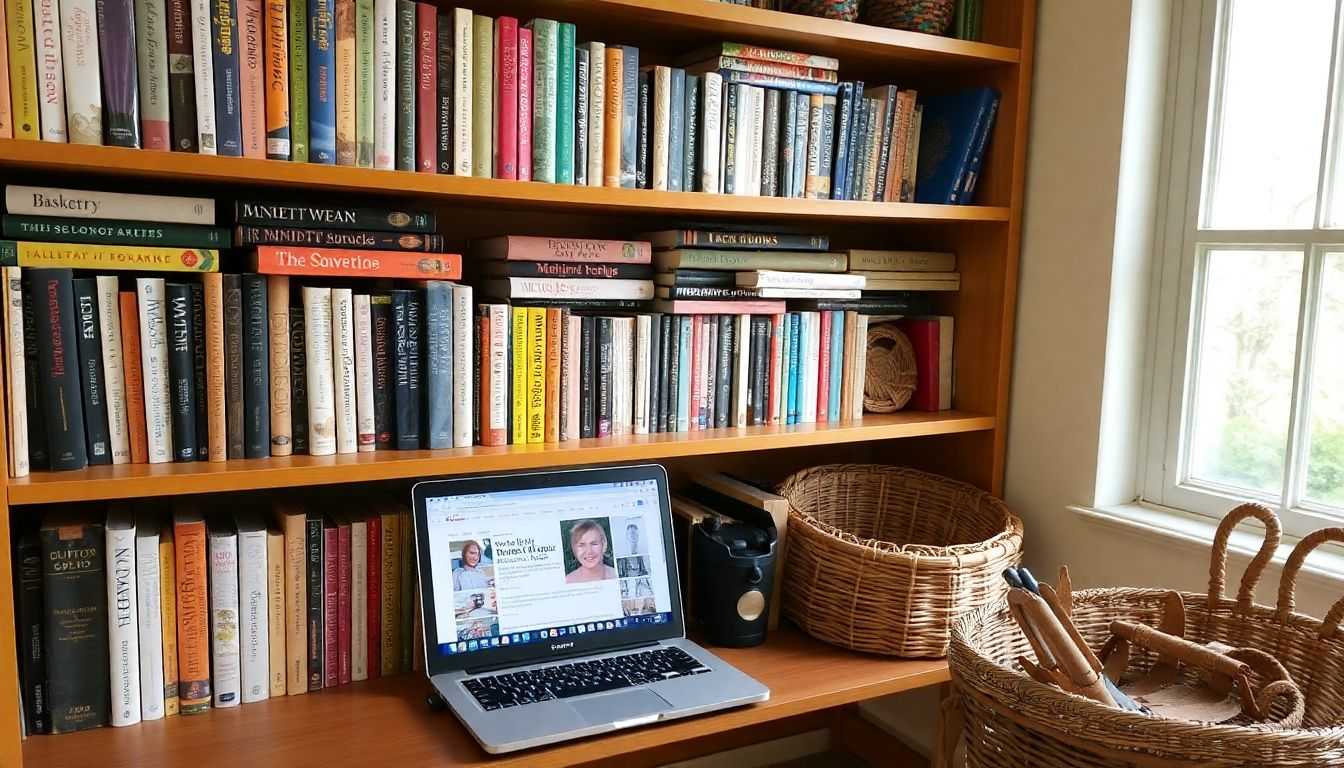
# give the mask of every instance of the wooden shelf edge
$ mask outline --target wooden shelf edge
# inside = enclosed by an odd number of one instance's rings
[[[304,486],[447,475],[656,460],[697,455],[790,448],[992,430],[997,426],[995,417],[958,411],[933,413],[870,414],[861,421],[819,424],[718,429],[695,432],[631,435],[563,443],[516,446],[478,446],[458,449],[372,452],[319,457],[297,456],[210,463],[128,464],[65,472],[38,472],[27,477],[10,479],[6,490],[10,506]]]
[[[310,190],[315,189],[352,195],[367,195],[372,188],[390,196],[515,208],[522,207],[543,210],[580,210],[586,213],[668,215],[723,218],[831,220],[866,222],[1008,221],[1010,211],[1007,207],[794,199],[578,186],[336,166],[96,146],[71,145],[16,139],[0,139],[0,168],[72,173],[94,176],[219,183]]]

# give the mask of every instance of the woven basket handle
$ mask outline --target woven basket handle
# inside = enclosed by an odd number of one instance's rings
[[[1245,503],[1232,510],[1222,521],[1217,531],[1213,545],[1208,596],[1209,607],[1213,607],[1222,598],[1226,574],[1226,563],[1229,540],[1232,532],[1240,522],[1252,517],[1260,520],[1265,526],[1264,541],[1244,573],[1237,596],[1236,612],[1244,614],[1250,611],[1256,586],[1266,567],[1269,563],[1281,540],[1281,526],[1276,515],[1267,507],[1252,503]]]
[[[1344,543],[1344,528],[1336,527],[1318,530],[1303,538],[1293,550],[1285,564],[1281,580],[1275,619],[1281,623],[1285,623],[1294,611],[1296,586],[1297,577],[1308,555],[1323,543],[1330,541]],[[1325,638],[1333,636],[1344,615],[1344,597],[1334,604],[1327,614],[1322,627],[1320,637]]]

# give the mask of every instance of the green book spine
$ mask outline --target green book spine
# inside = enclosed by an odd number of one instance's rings
[[[532,142],[532,177],[534,181],[555,182],[557,82],[558,76],[558,24],[555,20],[535,19],[529,25],[533,31],[533,109]]]
[[[199,248],[228,248],[230,244],[229,229],[168,223],[81,219],[39,216],[5,215],[3,219],[3,236],[20,240],[74,243]]]
[[[494,79],[493,69],[494,49],[494,19],[485,16],[473,15],[472,67],[472,176],[489,178],[493,176],[493,101]]]
[[[17,246],[14,241],[4,240],[0,240],[0,267],[14,267],[18,266],[17,253]]]
[[[373,168],[374,150],[374,65],[373,61],[374,11],[373,0],[355,0],[356,20],[356,164],[360,167]]]
[[[308,130],[308,39],[308,21],[307,0],[289,0],[290,84],[291,160],[295,162],[307,162],[309,153]]]
[[[396,130],[397,140],[395,166],[397,170],[414,171],[416,158],[415,107],[416,81],[416,8],[413,0],[397,0],[397,52],[396,65],[397,95]]]
[[[555,161],[555,182],[562,184],[574,184],[574,143],[575,99],[575,61],[576,29],[573,23],[560,23],[558,27],[556,108]]]

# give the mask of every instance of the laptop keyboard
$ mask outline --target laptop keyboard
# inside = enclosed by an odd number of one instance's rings
[[[510,673],[466,679],[462,684],[485,710],[494,710],[553,699],[561,699],[624,688],[673,678],[705,673],[711,671],[680,648],[661,648],[619,656],[608,657]]]

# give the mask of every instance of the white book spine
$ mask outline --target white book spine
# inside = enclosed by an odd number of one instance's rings
[[[141,683],[139,664],[135,541],[136,531],[128,510],[121,506],[120,512],[113,512],[122,519],[114,521],[110,515],[106,529],[106,555],[107,617],[109,630],[111,701],[111,724],[115,726],[131,725],[141,721],[140,691]]]
[[[668,190],[671,107],[670,97],[671,85],[671,68],[657,65],[652,72],[654,102],[651,106],[653,123],[652,127],[651,188],[658,190]]]
[[[352,290],[331,288],[331,359],[334,389],[333,401],[336,426],[336,453],[357,453],[357,419]]]
[[[453,380],[462,385],[454,387],[453,412],[453,447],[471,447],[473,440],[474,407],[473,389],[469,384],[473,378],[473,336],[474,332],[473,293],[472,287],[454,284],[452,288],[453,316]]]
[[[568,319],[563,343],[569,348],[566,356],[569,362],[564,373],[567,379],[567,387],[568,405],[567,420],[563,427],[562,440],[579,440],[581,435],[580,416],[580,378],[582,317],[571,315]]]
[[[87,219],[125,219],[137,221],[214,225],[215,205],[213,199],[165,196],[14,185],[7,185],[5,189],[6,211],[11,214],[72,217]]]
[[[623,378],[619,393],[622,413],[623,434],[633,434],[634,430],[635,378],[636,339],[635,318],[622,318],[622,339],[621,348],[623,368]]]
[[[509,429],[509,405],[511,394],[511,387],[508,377],[508,367],[510,352],[508,337],[510,307],[506,305],[490,305],[489,341],[490,357],[489,429],[493,432]]]
[[[756,196],[759,191],[751,187],[751,171],[755,117],[755,100],[759,89],[746,85],[739,85],[736,134],[734,175],[735,195]]]
[[[114,276],[104,275],[96,278],[104,378],[109,414],[111,456],[113,464],[123,464],[130,462],[129,429],[126,388],[124,375],[118,279]]]
[[[748,180],[748,194],[757,196],[761,195],[763,169],[762,162],[765,126],[764,108],[765,92],[764,88],[752,87],[752,106],[750,130],[748,137],[750,145],[750,174]]]
[[[267,534],[265,528],[258,527],[239,531],[237,536],[238,558],[238,586],[239,598],[241,703],[250,703],[267,699],[270,693],[269,658],[269,614],[267,556]]]
[[[605,44],[600,42],[593,42],[585,44],[590,53],[588,75],[589,112],[587,170],[587,178],[588,186],[602,186],[603,182],[605,141],[606,82],[605,63]]]
[[[861,289],[866,286],[866,277],[862,275],[779,271],[775,270],[758,270],[746,272],[738,272],[735,283],[742,287],[775,288],[811,288],[827,290],[838,290]]]
[[[738,427],[747,426],[747,412],[748,392],[747,379],[749,375],[751,328],[751,315],[738,315],[735,319],[737,323],[735,358],[736,372],[734,378],[733,396],[734,400],[734,417],[732,426]]]
[[[238,536],[231,531],[224,533],[211,531],[209,535],[210,561],[209,585],[212,662],[212,674],[211,683],[214,695],[213,705],[218,708],[238,706],[241,692],[239,630]]]
[[[375,431],[371,313],[369,294],[353,295],[355,347],[356,401],[356,420],[358,451],[364,452],[376,450]]]
[[[165,281],[161,278],[137,278],[137,286],[141,344],[142,370],[146,415],[148,463],[166,463],[172,461],[172,422],[167,354],[168,350],[165,323]]]
[[[857,314],[856,318],[857,324],[854,363],[854,377],[852,401],[852,407],[850,417],[854,419],[861,419],[864,411],[864,386],[866,378],[867,344],[869,321],[869,316],[865,314]]]
[[[157,123],[167,130],[170,117],[169,102],[166,5],[165,0],[135,0],[134,9],[137,62],[139,108],[140,118],[144,124]],[[161,147],[153,147],[143,144],[146,148],[171,149],[169,143]],[[147,131],[142,131],[142,143],[147,141]]]
[[[368,550],[367,521],[359,519],[351,520],[351,681],[359,681],[368,679]]]
[[[103,144],[101,76],[95,0],[60,0],[60,19],[68,138],[71,143],[91,145]]]
[[[38,89],[40,138],[44,141],[68,142],[62,50],[63,44],[60,23],[60,17],[56,0],[32,0],[36,67]]]
[[[472,152],[473,138],[472,133],[473,111],[472,86],[473,82],[472,64],[473,60],[473,14],[469,9],[453,8],[454,45],[454,62],[453,73],[455,86],[453,91],[454,148],[453,159],[454,175],[472,176]]]
[[[146,721],[161,719],[165,716],[165,696],[161,607],[162,603],[159,546],[160,535],[157,526],[138,525],[136,540],[136,582],[139,642],[139,677],[142,719]]]
[[[635,361],[634,366],[634,392],[635,398],[633,414],[634,434],[649,434],[648,407],[649,365],[649,344],[650,316],[641,314],[636,317]]]
[[[805,423],[815,423],[817,416],[817,406],[819,397],[820,353],[820,345],[822,341],[820,337],[821,324],[819,313],[808,312],[807,353],[807,366],[804,372],[805,392],[805,406],[799,420]]]
[[[701,178],[701,190],[708,192],[721,191],[720,157],[722,92],[722,78],[718,73],[708,72],[703,75],[702,88],[704,103],[701,113],[702,122],[700,156]]]
[[[214,73],[211,42],[211,21],[212,3],[207,0],[191,0],[192,34],[192,46],[198,141],[198,153],[208,155],[217,155],[217,124],[215,110]]]
[[[336,453],[337,442],[332,359],[331,288],[304,286],[302,290],[305,326],[305,344],[309,426],[309,454],[314,455],[331,455]]]
[[[396,71],[396,44],[397,36],[396,13],[396,0],[374,0],[374,47],[375,87],[373,96],[374,114],[374,168],[390,170],[395,169],[395,154],[396,136],[395,125],[397,94]]]
[[[30,469],[28,439],[28,419],[26,395],[26,378],[29,374],[26,370],[23,325],[23,294],[20,267],[4,267],[3,272],[5,309],[4,324],[7,377],[5,381],[6,407],[8,415],[9,459],[9,471],[12,478],[28,476]]]

